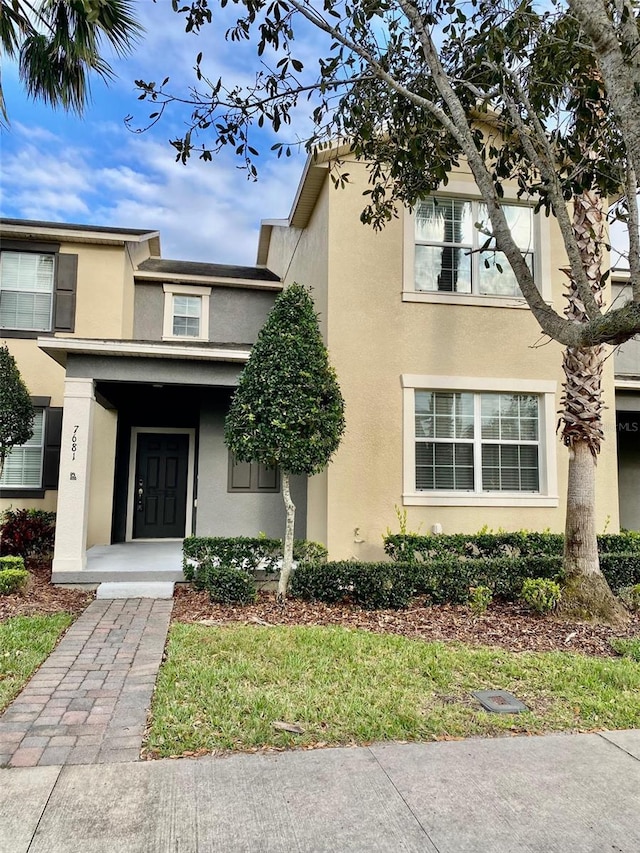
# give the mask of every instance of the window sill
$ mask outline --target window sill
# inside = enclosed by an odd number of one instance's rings
[[[481,506],[488,507],[492,506],[509,507],[558,507],[559,501],[557,496],[535,494],[505,493],[482,494],[474,493],[455,493],[442,491],[444,492],[407,493],[403,494],[403,505],[408,506]]]
[[[193,342],[200,343],[205,342],[209,342],[209,337],[193,336],[173,336],[163,335],[162,341],[173,342],[179,342],[186,343]]]
[[[23,498],[30,499],[43,499],[45,496],[45,489],[27,488],[16,488],[0,487],[0,499],[19,499]]]
[[[8,329],[0,328],[0,337],[10,339],[14,338],[21,339],[34,339],[44,335],[52,334],[51,330],[34,330]]]
[[[428,291],[402,291],[402,302],[440,303],[444,304],[476,306],[480,307],[529,309],[527,302],[521,297],[486,296],[460,293],[443,293]]]

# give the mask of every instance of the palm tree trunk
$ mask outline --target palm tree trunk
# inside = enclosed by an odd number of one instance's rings
[[[564,352],[563,365],[565,377],[561,416],[563,442],[569,448],[569,463],[564,552],[565,589],[562,608],[565,613],[581,617],[585,616],[614,621],[624,618],[624,610],[612,593],[599,567],[595,513],[595,476],[597,459],[604,436],[602,428],[602,394],[601,379],[605,353],[603,346],[578,348],[568,347]],[[597,192],[585,192],[574,198],[573,227],[580,247],[585,271],[589,279],[598,305],[602,305],[603,294],[602,271],[602,247],[605,241],[603,203]],[[574,283],[570,278],[565,315],[574,322],[581,323],[588,319]]]
[[[283,604],[286,598],[289,580],[292,569],[293,561],[294,529],[296,507],[291,498],[289,474],[282,472],[282,485],[283,495],[286,511],[286,526],[284,544],[283,562],[280,574],[277,597],[279,603]]]

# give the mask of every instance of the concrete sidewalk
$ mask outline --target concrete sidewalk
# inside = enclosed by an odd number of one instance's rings
[[[0,853],[185,853],[209,851],[259,853],[370,851],[426,851],[430,853],[637,853],[640,849],[640,730],[614,733],[495,739],[290,752],[277,754],[58,767],[19,768],[0,770]]]

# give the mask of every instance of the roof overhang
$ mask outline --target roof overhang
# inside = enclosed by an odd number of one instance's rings
[[[166,343],[131,341],[39,337],[37,343],[40,349],[65,368],[69,355],[85,355],[115,357],[128,357],[238,363],[247,363],[251,350],[241,348],[189,345]]]
[[[73,226],[65,227],[51,223],[42,224],[26,221],[20,224],[14,223],[0,222],[0,234],[5,237],[10,237],[18,239],[33,239],[69,243],[83,243],[105,245],[123,245],[128,242],[137,243],[152,242],[159,247],[160,231],[135,231],[99,229],[94,230],[90,227],[74,228]]]
[[[218,276],[213,277],[208,276],[136,270],[134,274],[135,280],[140,282],[177,283],[189,283],[210,286],[219,286],[280,292],[284,287],[280,281],[264,281],[249,279]]]

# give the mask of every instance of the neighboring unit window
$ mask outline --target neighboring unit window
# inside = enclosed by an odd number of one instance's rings
[[[0,479],[0,487],[9,489],[18,488],[32,489],[42,487],[42,476],[44,441],[44,413],[43,409],[38,409],[35,414],[32,437],[26,444],[14,447],[6,458],[2,475]]]
[[[415,487],[417,491],[467,491],[479,493],[494,492],[523,492],[538,493],[540,489],[539,432],[539,396],[533,394],[477,393],[415,390]]]
[[[47,331],[51,329],[51,323],[54,288],[55,258],[54,254],[43,254],[28,252],[3,251],[0,258],[0,328],[16,330]]]
[[[199,340],[207,340],[209,332],[209,307],[211,287],[167,283],[163,285],[164,299],[163,339],[168,340],[184,339]]]
[[[201,337],[201,327],[202,299],[198,296],[185,296],[173,295],[173,335],[177,337]]]
[[[491,247],[480,251],[488,239],[491,231],[486,205],[480,202],[456,198],[430,197],[418,203],[415,214],[415,287],[417,291],[459,293],[519,297],[521,293],[510,265],[505,256]],[[533,273],[533,215],[530,207],[504,204],[502,208],[515,240]],[[475,227],[476,223],[481,225],[482,231]]]
[[[237,462],[230,453],[229,463],[228,492],[237,492],[254,493],[261,492],[280,492],[280,484],[279,470],[256,463]]]

